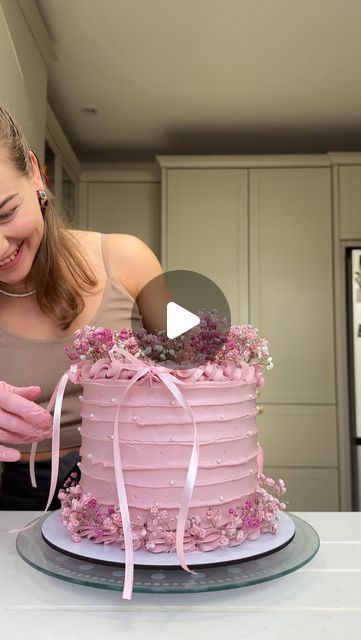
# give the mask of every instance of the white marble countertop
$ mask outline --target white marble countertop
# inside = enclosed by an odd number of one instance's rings
[[[315,558],[296,572],[268,582],[232,590],[190,594],[156,594],[134,593],[132,601],[122,600],[120,592],[81,586],[50,577],[34,569],[21,559],[15,548],[16,535],[8,533],[10,529],[23,526],[42,513],[26,511],[0,511],[0,638],[13,640],[47,638],[67,640],[111,638],[139,640],[144,638],[202,640],[214,638],[258,640],[259,638],[283,640],[304,640],[310,637],[320,640],[342,639],[355,640],[361,637],[361,513],[295,513],[314,527],[320,536],[321,546]]]

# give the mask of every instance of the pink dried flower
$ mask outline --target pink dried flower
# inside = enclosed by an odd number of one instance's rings
[[[221,364],[225,362],[233,362],[237,366],[241,366],[242,361],[252,365],[261,365],[267,368],[273,368],[272,359],[269,355],[267,340],[258,337],[258,330],[251,325],[234,325],[229,329],[228,339],[216,356],[215,361]],[[258,369],[258,378],[262,377]]]
[[[176,363],[184,365],[184,363],[206,364],[210,362],[222,365],[233,363],[238,367],[242,367],[242,362],[253,366],[257,386],[262,386],[264,382],[262,371],[264,366],[268,369],[273,367],[272,359],[269,355],[267,340],[258,337],[258,330],[250,325],[233,325],[229,330],[226,319],[219,318],[216,311],[206,312],[202,310],[197,313],[201,319],[199,325],[190,331],[172,340],[168,339],[164,329],[153,334],[141,329],[133,333],[130,329],[121,328],[118,332],[106,328],[87,325],[81,330],[76,330],[73,342],[64,348],[70,360],[75,361],[89,360],[94,362],[103,358],[108,358],[112,347],[119,347],[134,356],[147,362],[159,364]]]

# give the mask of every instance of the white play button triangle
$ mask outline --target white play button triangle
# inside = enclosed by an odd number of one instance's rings
[[[173,302],[169,302],[167,305],[167,336],[169,339],[173,339],[179,336],[198,325],[200,322],[200,317],[190,312],[183,307]]]

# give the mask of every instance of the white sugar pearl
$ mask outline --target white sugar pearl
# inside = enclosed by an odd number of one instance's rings
[[[176,401],[177,400],[172,399],[174,400],[171,400],[170,404],[173,406],[177,404]]]
[[[91,453],[88,453],[87,456],[88,458],[92,458],[93,457]]]
[[[135,415],[133,415],[132,418],[133,421],[137,421],[137,416]]]
[[[251,399],[255,398],[254,397],[253,394],[249,394],[248,398]]]
[[[83,396],[81,395],[79,395],[78,398],[80,400],[82,400]]]
[[[252,436],[253,432],[252,431],[248,431],[247,433],[247,437],[248,437]]]
[[[175,483],[175,482],[173,479],[169,481],[169,485],[173,486]]]
[[[80,426],[76,429],[80,432],[81,431],[81,427]]]
[[[117,399],[115,398],[111,398],[111,401],[114,405],[117,401]]]
[[[177,441],[176,440],[174,436],[172,436],[171,438],[170,436],[170,441],[173,442]]]
[[[217,464],[220,464],[221,463],[221,459],[219,458],[217,458],[216,461]]]
[[[225,496],[221,495],[220,494],[219,499],[222,503],[224,501],[224,497]]]
[[[252,468],[250,469],[249,470],[249,474],[253,474],[254,470]]]
[[[77,461],[77,465],[79,468],[81,463],[79,461],[78,463]]]
[[[222,420],[223,421],[225,417],[222,413],[220,416],[220,420]]]
[[[95,417],[93,413],[90,413],[89,418],[92,419]]]

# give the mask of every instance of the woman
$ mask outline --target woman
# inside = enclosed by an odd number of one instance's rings
[[[0,452],[0,460],[4,460],[0,488],[0,509],[41,509],[45,507],[50,484],[51,416],[45,409],[60,377],[70,364],[63,347],[73,340],[75,330],[90,324],[117,329],[144,325],[150,329],[154,328],[154,306],[147,304],[145,295],[138,307],[135,302],[144,285],[162,272],[158,260],[145,244],[133,236],[118,234],[103,235],[99,233],[66,227],[57,216],[47,198],[44,181],[36,158],[19,128],[7,111],[0,107],[0,381]],[[63,403],[58,487],[72,473],[78,473],[80,435],[77,428],[80,422],[78,396],[82,388],[68,383]],[[29,443],[40,440],[36,460],[37,489],[32,488],[29,476]],[[17,445],[16,450],[4,447],[5,443]],[[50,508],[56,508],[60,505],[55,498]]]

